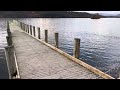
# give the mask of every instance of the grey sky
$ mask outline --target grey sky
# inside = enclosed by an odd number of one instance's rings
[[[95,13],[99,13],[112,14],[120,14],[120,11],[76,11],[79,12],[84,12]]]

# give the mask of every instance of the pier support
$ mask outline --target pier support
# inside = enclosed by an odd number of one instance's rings
[[[78,59],[79,59],[80,53],[80,39],[76,38],[74,40],[75,43],[73,52],[73,56]]]

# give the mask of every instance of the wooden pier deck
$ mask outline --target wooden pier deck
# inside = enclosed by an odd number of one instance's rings
[[[92,70],[90,70],[76,62],[72,60],[64,55],[63,55],[49,47],[49,45],[45,45],[45,42],[41,42],[35,38],[30,35],[29,35],[19,27],[15,24],[12,22],[10,22],[10,30],[12,34],[12,39],[16,54],[16,59],[18,66],[19,74],[21,79],[101,79],[105,78],[105,77],[109,79],[113,79],[114,78],[104,73],[101,73],[101,70],[99,75],[99,69],[98,71]],[[94,73],[97,72],[98,72],[98,74]],[[90,68],[92,69],[91,66]]]

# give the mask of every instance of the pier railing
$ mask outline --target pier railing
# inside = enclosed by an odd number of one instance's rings
[[[8,71],[9,77],[9,79],[14,79],[15,78],[19,79],[20,77],[17,63],[16,59],[16,55],[14,47],[12,40],[12,35],[10,29],[9,22],[7,22],[7,34],[6,38],[8,46],[5,47],[5,54],[7,62]]]
[[[116,79],[111,76],[103,72],[88,64],[84,62],[79,59],[80,53],[80,39],[79,38],[75,38],[74,40],[75,44],[74,42],[73,56],[70,55],[59,49],[59,34],[57,33],[53,34],[55,35],[55,46],[53,46],[49,44],[48,43],[48,30],[45,30],[45,40],[43,40],[45,41],[41,40],[40,30],[41,32],[40,27],[37,27],[37,31],[35,27],[36,26],[28,25],[26,24],[17,20],[13,19],[13,23],[19,27],[21,29],[28,35],[29,35],[39,41],[48,46],[54,50],[65,56],[70,59],[76,62],[86,68],[98,75],[99,75],[98,79],[100,76],[106,79]],[[39,33],[37,34],[37,36],[35,32]]]

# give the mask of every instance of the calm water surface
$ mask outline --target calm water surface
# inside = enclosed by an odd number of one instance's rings
[[[7,44],[6,43],[6,34],[7,36],[6,29],[6,20],[9,20],[7,19],[0,18],[0,79],[8,79],[8,72],[6,62],[4,50],[4,48]]]
[[[49,39],[49,43],[53,45],[54,45],[54,33],[57,32],[59,33],[59,48],[64,51],[71,55],[73,55],[74,38],[80,38],[81,40],[80,55],[80,59],[89,64],[111,75],[111,76],[118,77],[120,72],[120,31],[120,19],[118,18],[104,18],[98,19],[80,18],[20,18],[22,19],[17,19],[27,24],[36,26],[41,28],[41,36],[44,41],[44,30],[47,29],[48,31]],[[2,30],[2,38],[5,36],[5,29],[0,29],[0,34]],[[3,47],[5,43],[5,39],[1,39],[3,41],[0,41],[2,47]],[[4,26],[3,24],[2,26]]]
[[[54,33],[57,32],[59,33],[59,47],[64,51],[70,54],[70,55],[74,55],[73,54],[74,38],[80,38],[81,40],[80,55],[80,59],[81,59],[85,62],[107,73],[115,77],[118,77],[120,72],[120,42],[120,18],[106,18],[98,19],[82,18],[30,18],[32,19],[25,18],[23,19],[18,19],[20,20],[27,24],[30,24],[41,28],[42,39],[44,39],[44,30],[47,29],[48,31],[49,39],[49,43],[53,45],[54,45]]]

